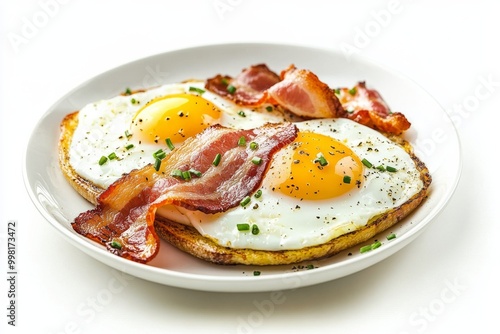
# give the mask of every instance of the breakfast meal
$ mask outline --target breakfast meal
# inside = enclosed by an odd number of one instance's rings
[[[330,87],[311,71],[290,66],[277,74],[262,63],[243,69],[237,76],[219,75],[203,80],[191,80],[132,91],[128,89],[120,95],[88,104],[78,111],[70,113],[62,120],[59,147],[59,162],[63,174],[76,191],[96,207],[77,216],[71,226],[77,233],[98,243],[115,255],[141,263],[150,262],[159,251],[161,238],[183,251],[204,260],[219,264],[272,265],[290,264],[325,258],[367,241],[406,217],[421,204],[428,194],[431,178],[427,167],[413,152],[411,145],[402,134],[412,126],[404,114],[392,111],[377,91],[360,82],[351,87]]]

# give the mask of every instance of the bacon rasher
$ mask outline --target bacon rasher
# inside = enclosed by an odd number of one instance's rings
[[[114,183],[100,195],[96,208],[80,214],[72,225],[76,232],[102,244],[112,253],[137,262],[146,263],[158,253],[159,240],[153,226],[157,208],[169,204],[180,206],[192,210],[199,210],[205,213],[215,213],[225,211],[240,204],[241,200],[255,191],[259,187],[273,154],[282,147],[292,142],[297,136],[298,129],[290,123],[268,124],[255,129],[245,130],[235,130],[216,125],[208,128],[198,135],[187,140],[165,158],[160,166],[149,165],[141,169],[132,171]],[[258,145],[249,145],[253,141]]]
[[[279,76],[273,72],[265,64],[258,64],[245,69],[235,78],[219,75],[207,80],[205,88],[240,105],[253,106],[259,106],[267,103],[279,105],[293,113],[304,118],[330,118],[345,117],[380,131],[398,135],[407,130],[411,124],[401,112],[392,112],[376,90],[366,88],[365,82],[360,82],[351,89],[347,88],[332,89],[318,78],[313,72],[303,69],[298,69],[293,65],[282,71]]]
[[[410,128],[411,124],[401,112],[392,112],[379,93],[375,90],[367,88],[365,82],[360,82],[352,88],[341,88],[336,90],[337,95],[343,107],[347,112],[346,117],[362,124],[380,131],[398,135]]]
[[[218,75],[207,80],[206,85],[207,89],[238,104],[247,106],[260,105],[266,102],[267,98],[266,91],[281,80],[279,76],[268,68],[265,64],[258,64],[242,70],[242,71],[237,77],[233,78],[229,76]]]

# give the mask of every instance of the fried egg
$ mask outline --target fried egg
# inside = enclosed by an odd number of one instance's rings
[[[154,162],[158,154],[167,154],[187,138],[195,135],[211,125],[218,124],[233,128],[245,129],[257,127],[269,122],[280,122],[291,119],[287,115],[270,105],[255,109],[242,107],[204,89],[204,81],[191,81],[183,83],[170,84],[138,93],[115,97],[86,105],[79,111],[77,128],[74,133],[69,152],[71,165],[78,174],[100,187],[106,188],[124,174]]]
[[[275,154],[259,190],[243,201],[239,206],[222,213],[208,214],[173,206],[160,208],[158,214],[174,221],[191,225],[202,235],[213,240],[222,246],[273,251],[297,249],[322,244],[332,239],[365,226],[371,219],[401,205],[422,189],[423,182],[412,158],[403,148],[376,131],[348,119],[324,119],[296,123],[300,133],[295,141]]]

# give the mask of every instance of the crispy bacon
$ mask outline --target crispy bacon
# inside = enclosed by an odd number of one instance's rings
[[[240,105],[257,106],[267,103],[279,105],[296,115],[306,118],[329,118],[346,117],[357,122],[380,131],[395,134],[400,134],[408,129],[412,125],[401,112],[392,112],[380,95],[376,90],[366,88],[365,82],[359,82],[353,89],[345,88],[336,89],[337,95],[311,71],[303,69],[298,69],[293,65],[282,71],[279,77],[264,64],[259,64],[243,70],[236,78],[219,75],[206,81],[207,89]]]
[[[341,104],[347,112],[346,117],[366,126],[385,132],[395,134],[400,134],[409,128],[411,124],[401,112],[392,112],[379,93],[375,90],[366,88],[365,82],[360,82],[352,88],[341,88],[336,90],[338,96]]]
[[[281,72],[281,81],[268,89],[268,93],[271,99],[293,113],[299,116],[309,118],[331,118],[343,116],[344,111],[337,97],[332,90],[313,73],[309,70],[297,69],[294,65],[290,65],[287,69]]]
[[[266,91],[275,84],[280,81],[280,77],[272,71],[264,64],[258,64],[245,69],[235,78],[228,76],[217,75],[216,77],[208,79],[206,83],[206,88],[211,91],[230,100],[231,100],[238,104],[250,106],[255,105],[259,105],[265,102],[267,98]]]
[[[153,226],[157,208],[169,204],[181,206],[191,210],[199,210],[206,213],[215,213],[225,211],[238,205],[244,197],[249,195],[258,188],[273,154],[282,147],[293,141],[297,135],[297,128],[291,123],[269,124],[252,130],[235,130],[216,125],[187,140],[166,157],[158,170],[152,165],[131,172],[115,182],[98,198],[98,204],[95,209],[80,214],[72,225],[75,231],[106,246],[109,251],[124,258],[143,263],[149,261],[157,254],[159,245],[158,238]],[[247,143],[253,142],[257,143],[257,148],[238,144],[240,137],[245,137]],[[174,176],[179,171],[187,172],[191,179]],[[216,166],[212,163],[217,154],[221,154],[220,163]],[[259,157],[257,163],[251,160],[255,157]]]

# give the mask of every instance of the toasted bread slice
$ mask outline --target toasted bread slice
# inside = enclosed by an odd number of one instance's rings
[[[161,217],[156,216],[155,229],[159,236],[181,250],[201,259],[218,264],[271,265],[278,265],[296,263],[329,257],[355,245],[366,241],[400,221],[421,204],[426,197],[431,183],[431,177],[425,164],[415,156],[409,143],[396,136],[392,136],[389,138],[402,146],[410,155],[419,171],[423,186],[420,191],[403,204],[380,215],[372,218],[365,226],[357,230],[340,236],[325,243],[296,250],[269,251],[259,250],[230,248],[222,246],[203,236],[193,227],[167,220]],[[61,133],[59,147],[59,161],[61,170],[68,181],[78,193],[91,203],[96,204],[98,196],[105,190],[82,177],[71,166],[69,156],[69,149],[73,134],[78,124],[78,111],[65,116],[61,124]]]

